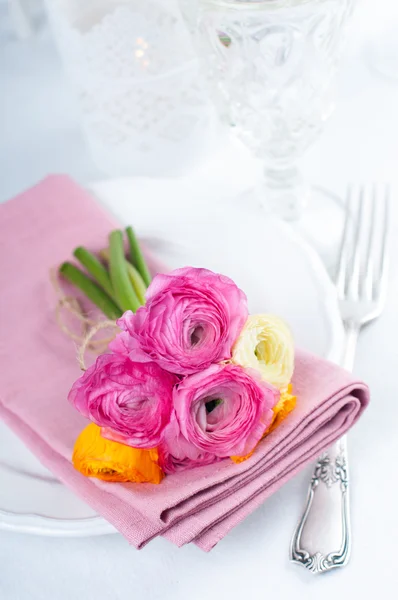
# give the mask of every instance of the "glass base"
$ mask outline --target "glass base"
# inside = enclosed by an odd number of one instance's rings
[[[277,215],[284,220],[288,220],[293,228],[319,255],[331,277],[334,279],[345,216],[345,199],[323,188],[316,186],[307,186],[303,184],[301,195],[290,196],[286,194],[269,193],[269,188],[263,185],[244,194],[239,196],[238,202],[244,205],[246,210],[254,211],[265,218],[269,214]]]
[[[300,218],[293,226],[296,230],[316,251],[322,260],[330,276],[334,279],[336,274],[337,262],[339,254],[342,234],[344,227],[346,205],[345,198],[319,186],[312,186],[309,191],[307,208],[302,214]]]
[[[398,45],[397,34],[395,31],[392,33],[387,33],[384,37],[383,41],[369,43],[364,49],[364,58],[368,66],[374,74],[381,76],[384,78],[396,83],[398,82]]]

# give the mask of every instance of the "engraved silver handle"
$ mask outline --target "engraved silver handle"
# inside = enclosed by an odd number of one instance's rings
[[[291,560],[305,567],[314,573],[321,573],[346,565],[349,559],[351,544],[349,491],[347,444],[345,435],[326,452],[320,456],[315,466],[304,511],[292,538],[290,553]],[[346,342],[342,364],[348,371],[353,369],[356,345],[360,327],[352,322],[346,322]]]

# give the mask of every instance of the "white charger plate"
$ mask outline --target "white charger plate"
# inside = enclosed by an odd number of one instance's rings
[[[101,202],[124,223],[132,223],[154,255],[171,268],[188,265],[203,266],[229,275],[248,295],[250,312],[276,312],[288,321],[293,331],[297,345],[334,361],[338,360],[343,340],[343,329],[333,286],[319,258],[307,244],[285,223],[261,213],[257,214],[230,200],[230,192],[219,186],[191,182],[185,179],[175,180],[126,179],[103,182],[89,186]],[[115,532],[114,528],[74,495],[70,490],[55,479],[4,424],[0,422],[0,528],[28,533],[55,536],[88,536]]]

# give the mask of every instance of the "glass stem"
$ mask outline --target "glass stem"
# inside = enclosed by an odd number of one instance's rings
[[[295,164],[283,167],[272,167],[266,166],[264,173],[265,179],[265,186],[263,203],[271,212],[275,213],[286,220],[295,220],[299,219],[308,202],[309,190]]]

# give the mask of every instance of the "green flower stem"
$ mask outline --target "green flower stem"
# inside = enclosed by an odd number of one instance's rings
[[[114,292],[109,274],[107,270],[97,258],[97,257],[83,247],[79,247],[74,250],[74,255],[94,279],[115,302],[116,300]]]
[[[126,259],[126,265],[129,278],[133,286],[134,290],[141,305],[145,305],[145,294],[147,287],[144,282],[141,276],[135,267]],[[109,249],[103,249],[98,253],[105,262],[109,262]]]
[[[144,258],[142,253],[137,239],[133,230],[131,226],[126,228],[126,233],[129,241],[131,262],[136,268],[141,276],[147,287],[151,281],[151,277]]]
[[[71,263],[66,262],[61,265],[59,270],[60,274],[71,283],[78,288],[110,319],[115,320],[122,315],[122,311],[104,291],[81,270]]]
[[[126,260],[128,275],[133,286],[136,294],[142,306],[145,304],[145,295],[147,287],[142,277],[138,271],[130,262]]]
[[[111,232],[109,239],[109,269],[112,286],[117,298],[119,304],[124,311],[131,310],[134,312],[140,307],[140,303],[138,299],[128,275],[127,267],[124,254],[123,237],[121,230],[116,230]]]

